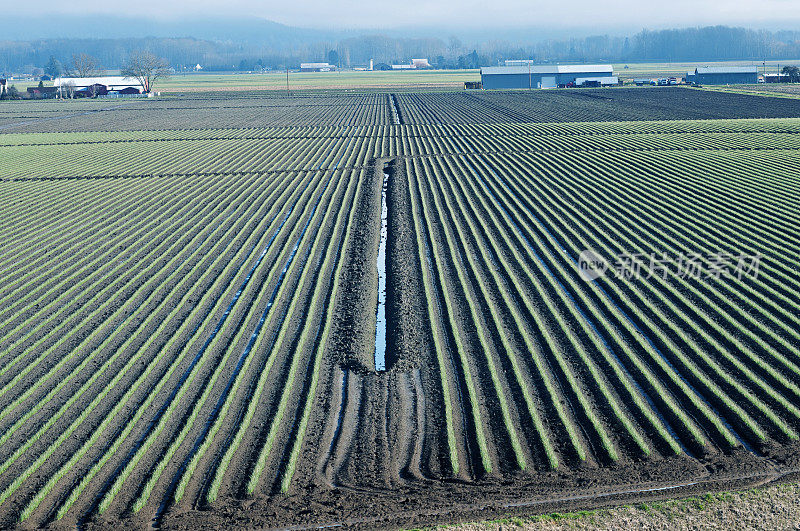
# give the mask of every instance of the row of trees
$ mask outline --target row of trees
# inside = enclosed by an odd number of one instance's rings
[[[788,77],[790,82],[795,83],[800,82],[800,69],[796,66],[784,66],[781,71],[782,74]]]
[[[364,65],[371,59],[376,63],[403,63],[414,57],[426,57],[438,68],[473,68],[501,63],[505,59],[531,58],[541,62],[658,62],[783,59],[800,57],[800,32],[773,32],[716,26],[675,30],[643,31],[628,37],[607,35],[541,41],[535,44],[495,40],[464,44],[457,38],[403,38],[380,35],[364,35],[344,38],[338,41],[296,42],[289,48],[244,42],[212,41],[189,38],[102,39],[56,39],[25,42],[0,41],[0,71],[18,69],[24,66],[43,65],[47,75],[97,68],[100,63],[114,69],[126,66],[131,51],[146,49],[182,71],[200,64],[207,70],[258,70],[295,68],[303,61],[326,61],[345,67]],[[75,55],[70,65],[62,65],[58,59]],[[96,58],[95,62],[80,59],[85,55]]]

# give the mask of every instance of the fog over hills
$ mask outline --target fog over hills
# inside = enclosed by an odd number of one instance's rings
[[[56,15],[4,15],[2,40],[28,41],[34,39],[94,38],[101,39],[156,37],[165,38],[194,38],[213,41],[268,45],[277,49],[287,49],[302,43],[325,41],[335,41],[354,36],[379,34],[394,37],[417,38],[445,38],[455,37],[467,44],[476,45],[484,41],[501,40],[523,44],[532,44],[543,40],[576,37],[580,38],[595,34],[623,35],[632,33],[642,28],[635,26],[612,26],[601,28],[594,26],[538,26],[498,28],[494,27],[476,28],[441,25],[390,25],[361,28],[340,28],[296,27],[257,17],[228,17],[154,18],[97,14],[89,15],[62,14]]]
[[[54,59],[66,64],[78,52],[95,56],[106,69],[120,68],[132,50],[148,50],[166,59],[179,70],[200,64],[207,70],[257,70],[265,68],[297,68],[301,61],[324,61],[333,56],[341,67],[363,65],[369,62],[404,63],[413,57],[427,57],[438,68],[473,68],[501,63],[503,59],[533,58],[541,62],[605,62],[754,60],[800,58],[800,32],[792,31],[791,23],[749,27],[710,26],[669,29],[635,26],[570,27],[562,25],[498,28],[493,27],[477,28],[448,26],[387,24],[383,27],[337,28],[332,24],[326,28],[296,27],[255,17],[212,17],[205,15],[182,19],[100,14],[12,15],[5,16],[0,44],[0,72],[30,72]]]

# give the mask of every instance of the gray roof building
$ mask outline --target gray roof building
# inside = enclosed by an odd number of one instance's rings
[[[732,67],[699,67],[695,69],[694,73],[687,76],[693,82],[701,84],[713,85],[724,84],[754,84],[758,82],[758,66]]]
[[[608,78],[613,76],[613,65],[531,65],[529,66],[509,66],[487,67],[481,68],[482,85],[486,89],[517,89],[540,88],[554,88],[558,86],[576,82],[577,78]]]

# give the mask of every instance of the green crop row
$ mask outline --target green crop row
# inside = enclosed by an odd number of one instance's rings
[[[293,261],[286,273],[287,277],[293,278],[299,275],[298,283],[282,282],[276,294],[276,302],[286,298],[290,299],[287,310],[284,314],[274,311],[270,311],[251,353],[247,358],[225,399],[221,409],[204,438],[184,470],[180,473],[173,497],[175,501],[181,501],[189,480],[194,476],[198,465],[214,441],[215,436],[226,422],[228,413],[233,405],[243,401],[237,393],[246,388],[246,381],[253,376],[249,368],[255,354],[269,352],[263,367],[258,373],[259,379],[255,390],[246,405],[246,412],[236,427],[237,433],[230,448],[235,452],[241,437],[249,426],[263,393],[265,384],[276,358],[276,339],[283,339],[295,315],[294,310],[299,304],[302,287],[309,275],[318,273],[313,267],[308,267],[317,253],[319,245],[324,241],[330,241],[329,234],[323,229],[335,209],[329,208],[347,179],[339,178],[335,187],[327,189],[328,197],[324,203],[319,203],[324,213],[314,217],[320,221],[317,230],[311,232],[312,236],[306,239],[304,232],[299,235],[302,239],[297,241],[297,253],[301,248],[310,247],[308,257],[297,262]],[[134,504],[134,510],[146,503],[146,496],[144,491]],[[272,346],[267,345],[268,338],[272,338]],[[287,246],[287,250],[293,252],[294,247]],[[339,200],[337,204],[342,205],[344,201]],[[315,215],[317,206],[311,214]],[[279,407],[277,415],[282,413]],[[273,332],[277,326],[277,332]],[[299,356],[295,350],[295,356]]]
[[[702,337],[705,345],[715,348],[725,356],[727,351],[698,324],[697,317],[709,327],[724,335],[724,331],[710,318],[698,310],[694,304],[689,308],[698,316],[694,318],[686,318],[683,311],[672,301],[682,301],[682,297],[670,283],[654,277],[652,282],[631,284],[629,288],[661,322],[661,326],[673,330],[697,355],[696,359],[700,360],[707,364],[712,373],[720,375],[721,381],[726,383],[778,427],[782,431],[792,438],[797,436],[762,403],[726,373],[704,353],[704,349],[682,329],[678,327],[675,317],[685,316],[679,321]],[[720,406],[731,410],[735,419],[741,418],[743,424],[758,438],[764,438],[763,433],[750,416],[720,390],[715,383],[697,369],[694,363],[682,353],[685,349],[673,344],[669,350],[681,363],[697,381],[713,395],[719,397],[716,401]],[[633,243],[627,242],[625,236],[615,229],[612,234],[606,234],[601,226],[594,224],[586,239],[572,249],[576,256],[580,249],[589,248],[600,250],[608,256],[614,256],[614,250],[598,239],[601,235],[607,242],[613,242],[621,248],[633,247]],[[641,290],[654,292],[652,287],[654,283],[659,284],[669,294],[656,296],[660,302],[671,310],[669,318],[660,308],[649,303],[650,298],[644,294]],[[548,212],[542,214],[545,219],[564,220],[566,230],[581,226],[579,222],[564,212]],[[695,287],[689,284],[688,289],[702,300],[703,297]],[[528,189],[523,192],[525,197],[532,197],[533,190]],[[748,349],[740,344],[737,349],[745,353]],[[654,332],[659,334],[661,329],[656,324]],[[645,223],[635,223],[640,227],[646,227]],[[736,342],[735,338],[728,336],[728,340]],[[715,311],[721,310],[717,304]]]
[[[301,228],[300,220],[307,216],[313,204],[312,197],[325,180],[319,177],[314,185],[305,190],[295,201],[304,200],[302,208],[292,207],[285,225],[289,233],[285,238],[275,241],[278,245],[275,255],[271,252],[261,274],[262,282],[250,282],[231,311],[232,320],[226,320],[225,326],[202,351],[202,356],[179,389],[158,422],[129,462],[116,478],[101,502],[99,509],[102,513],[108,508],[129,476],[136,470],[139,462],[151,453],[150,449],[161,437],[162,432],[168,437],[168,448],[161,454],[156,465],[151,469],[142,491],[134,506],[143,506],[170,459],[178,450],[207,401],[215,384],[230,361],[238,359],[234,355],[236,348],[246,336],[247,327],[240,324],[254,320],[259,305],[254,303],[273,283],[278,273],[280,265],[287,259],[292,249],[284,242],[295,241]],[[211,373],[205,383],[201,383],[202,394],[187,402],[195,405],[185,412],[188,403],[181,398],[192,389],[192,384],[201,374],[206,364],[212,365],[208,369]],[[270,232],[284,224],[276,217]],[[231,333],[235,334],[233,339],[225,339]],[[169,426],[174,426],[177,432],[170,431]]]
[[[118,352],[126,353],[125,346],[130,347],[140,335],[148,340],[135,351],[123,369],[114,376],[88,406],[82,409],[83,414],[68,427],[60,438],[68,436],[77,429],[86,416],[102,403],[107,394],[116,390],[120,380],[138,365],[140,359],[150,351],[150,347],[156,339],[163,336],[161,332],[168,330],[167,323],[175,323],[172,319],[178,315],[181,305],[166,297],[161,305],[167,308],[173,307],[168,317],[158,325],[154,334],[150,335],[147,326],[155,326],[160,313],[155,311],[142,324],[137,333],[129,336]],[[37,506],[63,475],[71,472],[74,466],[91,447],[102,439],[105,427],[119,420],[118,415],[156,367],[161,358],[154,356],[112,411],[108,413],[89,439],[83,443],[80,449],[73,454],[71,460],[56,473],[48,484],[35,498]],[[209,289],[203,293],[203,283],[191,284],[195,277],[191,275],[184,277],[172,292],[183,302],[202,293],[202,298],[214,304],[223,304],[219,289]],[[214,267],[197,269],[215,285],[223,283],[223,279],[230,278],[235,266],[242,262],[248,249],[248,245],[241,245],[237,255],[238,260],[232,260],[227,263],[222,275],[214,276],[218,269]],[[199,304],[194,307],[188,318],[169,339],[163,351],[183,340],[187,342],[191,339],[185,336],[184,327],[188,333],[194,321],[191,316],[198,315],[203,306]],[[82,396],[92,383],[91,379],[81,387],[78,392],[53,415],[52,422],[56,421],[68,411],[74,400]],[[79,492],[104,463],[106,459],[100,459],[72,493]],[[135,418],[121,433],[112,446],[118,446],[125,436],[136,425]],[[219,268],[224,262],[228,253],[208,255]],[[107,364],[93,376],[98,378],[102,375],[107,376],[111,365]],[[177,355],[172,363],[169,373],[176,368],[182,358]],[[148,411],[145,404],[136,411],[136,418]],[[39,438],[48,427],[44,425],[33,439]],[[155,391],[148,396],[148,402],[160,395]],[[168,378],[162,378],[156,386],[156,390],[166,382]],[[229,239],[225,245],[228,249],[234,244],[235,239]],[[26,514],[30,514],[35,507],[31,504]],[[229,233],[235,227],[230,227],[224,230]],[[260,207],[267,210],[269,202]],[[106,458],[113,455],[113,451],[106,454]],[[251,208],[255,208],[258,203],[254,203]],[[243,216],[242,221],[249,219]]]

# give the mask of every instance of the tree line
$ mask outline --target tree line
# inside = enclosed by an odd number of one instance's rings
[[[132,51],[144,50],[164,59],[178,72],[190,70],[199,64],[206,70],[231,71],[297,68],[301,62],[334,60],[339,67],[365,66],[371,58],[375,63],[407,63],[411,58],[426,57],[438,68],[474,68],[499,64],[505,59],[532,59],[542,62],[659,62],[780,59],[800,58],[800,32],[774,32],[722,26],[710,27],[652,31],[645,30],[627,37],[605,35],[544,41],[531,45],[503,41],[500,34],[494,41],[463,44],[456,36],[446,40],[439,38],[401,38],[382,35],[364,35],[345,38],[338,41],[299,42],[288,51],[261,44],[211,41],[191,38],[93,39],[47,39],[34,41],[0,41],[0,72],[29,72],[50,65],[51,58],[66,65],[74,55],[87,54],[110,69],[120,69]]]

